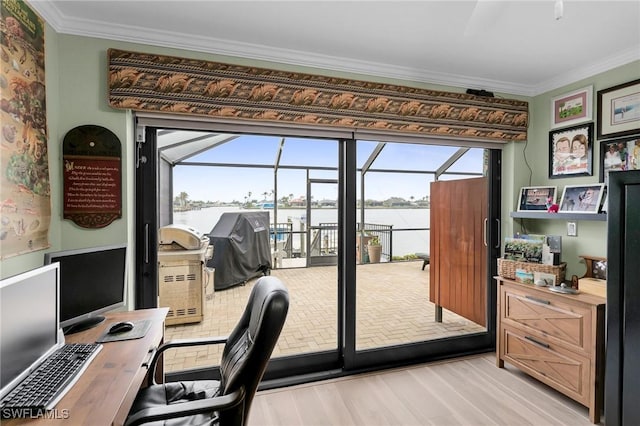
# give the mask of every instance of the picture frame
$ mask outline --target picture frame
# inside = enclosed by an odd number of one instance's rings
[[[608,191],[605,195],[602,205],[601,210],[601,212],[606,213],[608,210]]]
[[[506,237],[504,240],[504,258],[510,260],[535,263],[541,263],[543,253],[544,239],[540,238],[518,238]]]
[[[592,119],[593,91],[593,86],[589,86],[552,98],[551,119],[551,129],[573,125],[593,120]]]
[[[517,211],[547,211],[548,206],[556,203],[557,195],[557,186],[539,186],[537,187],[522,187],[520,192]]]
[[[564,189],[559,208],[559,213],[586,213],[595,214],[599,213],[602,200],[605,190],[605,186],[602,182],[597,184],[577,185],[567,185]]]
[[[601,90],[597,92],[597,135],[598,139],[607,139],[640,134],[640,79],[639,79]]]
[[[594,123],[592,122],[570,127],[549,131],[549,179],[582,176],[593,176],[593,131]]]
[[[536,271],[534,271],[534,283],[539,286],[556,286],[556,275],[551,273],[547,273]]]
[[[609,172],[627,171],[640,169],[640,136],[635,136],[603,141],[600,142],[600,182],[607,184],[608,180]]]

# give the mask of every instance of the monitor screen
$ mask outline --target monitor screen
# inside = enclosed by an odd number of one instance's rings
[[[100,314],[124,305],[126,274],[126,245],[115,245],[45,253],[45,264],[60,262],[60,324],[66,334],[83,330],[94,326],[105,320]]]
[[[0,281],[0,398],[5,395],[33,369],[65,342],[58,333],[59,264],[53,263]]]

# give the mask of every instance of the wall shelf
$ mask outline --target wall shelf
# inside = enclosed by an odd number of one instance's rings
[[[591,214],[589,213],[570,213],[566,212],[560,213],[549,213],[545,211],[515,211],[510,213],[511,218],[530,219],[538,219],[561,220],[573,221],[575,220],[602,221],[606,221],[607,217],[606,213]]]

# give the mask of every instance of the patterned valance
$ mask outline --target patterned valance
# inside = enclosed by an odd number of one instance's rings
[[[109,104],[115,108],[149,112],[166,112],[227,119],[238,119],[322,126],[353,130],[367,129],[453,138],[505,142],[526,140],[528,121],[528,103],[524,101],[484,97],[404,86],[371,82],[199,60],[109,49]]]

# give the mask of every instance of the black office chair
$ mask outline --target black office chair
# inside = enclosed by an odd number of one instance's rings
[[[126,425],[130,426],[150,423],[154,425],[222,425],[244,425],[247,421],[252,401],[285,321],[289,303],[288,291],[282,282],[276,277],[266,276],[258,280],[251,292],[245,310],[238,323],[228,338],[208,338],[171,341],[161,345],[151,362],[150,371],[155,374],[155,368],[159,355],[167,349],[179,347],[225,343],[220,366],[221,381],[211,380],[202,380],[186,382],[154,383],[148,387],[140,390],[129,414]]]

